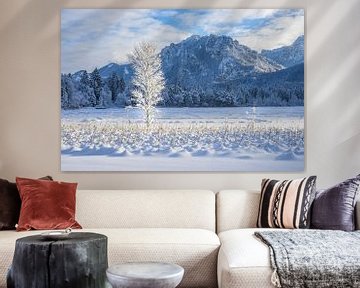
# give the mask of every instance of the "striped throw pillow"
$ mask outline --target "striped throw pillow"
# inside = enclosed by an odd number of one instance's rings
[[[287,180],[282,181],[267,179],[263,179],[261,186],[261,195],[257,223],[257,227],[268,228],[286,228],[290,229],[299,228],[308,228],[310,224],[310,207],[315,195],[316,176],[312,176],[301,179]]]

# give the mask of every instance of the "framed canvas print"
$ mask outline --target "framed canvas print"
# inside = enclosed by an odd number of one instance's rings
[[[63,9],[61,18],[61,171],[295,171],[302,171],[304,166],[304,9],[176,9]]]

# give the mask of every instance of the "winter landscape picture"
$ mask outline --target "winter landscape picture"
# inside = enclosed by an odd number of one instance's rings
[[[137,9],[62,9],[61,18],[61,171],[302,171],[304,167],[304,9],[298,9]]]

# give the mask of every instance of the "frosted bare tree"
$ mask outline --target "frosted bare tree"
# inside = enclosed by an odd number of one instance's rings
[[[142,42],[135,47],[132,53],[128,56],[134,71],[134,76],[132,82],[133,86],[132,95],[137,107],[143,110],[147,128],[149,128],[154,119],[155,107],[162,99],[161,93],[165,86],[165,81],[162,69],[162,64],[160,56],[156,51],[155,45],[147,42]]]

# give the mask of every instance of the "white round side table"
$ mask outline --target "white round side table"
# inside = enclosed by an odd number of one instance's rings
[[[109,267],[106,272],[108,280],[113,287],[114,288],[174,288],[178,286],[183,278],[184,270],[181,266],[175,264],[158,262],[135,262],[129,263],[119,264]]]

